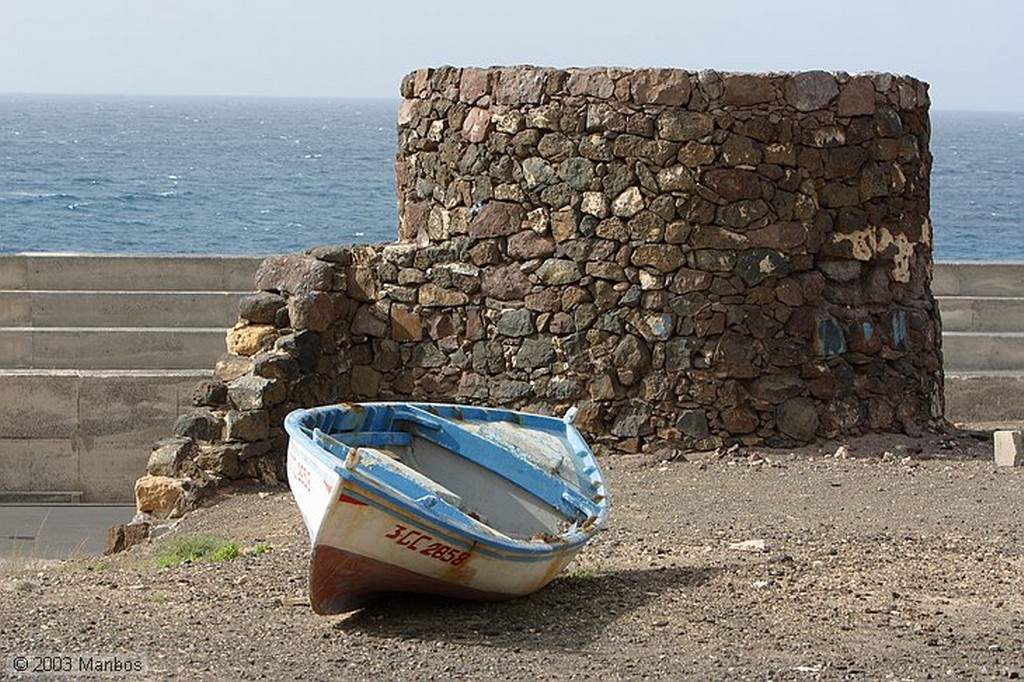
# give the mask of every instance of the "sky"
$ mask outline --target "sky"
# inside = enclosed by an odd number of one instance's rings
[[[652,66],[753,72],[806,70],[881,71],[911,75],[930,83],[933,109],[1024,111],[1024,90],[1016,79],[1024,58],[1024,3],[1019,0],[733,0],[725,2],[678,0],[577,1],[397,0],[34,0],[5,0],[0,28],[0,93],[43,93],[398,98],[402,76],[420,67],[445,65]]]

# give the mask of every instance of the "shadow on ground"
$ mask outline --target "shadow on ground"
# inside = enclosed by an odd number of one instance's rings
[[[445,641],[517,649],[562,650],[576,648],[593,639],[617,619],[643,608],[646,604],[670,591],[697,588],[707,583],[718,569],[694,567],[666,568],[662,567],[595,574],[568,574],[558,578],[538,593],[506,602],[477,603],[417,595],[396,595],[383,602],[367,607],[339,622],[335,627],[339,632],[356,632],[377,637]]]

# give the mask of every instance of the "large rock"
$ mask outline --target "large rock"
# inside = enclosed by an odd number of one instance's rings
[[[647,244],[637,247],[633,252],[631,258],[632,264],[641,267],[650,267],[664,273],[673,272],[685,263],[685,255],[678,246],[667,244]]]
[[[816,437],[820,424],[815,401],[809,398],[797,397],[788,400],[780,405],[776,411],[776,420],[780,431],[799,442],[806,442],[811,441]]]
[[[555,245],[552,239],[532,231],[524,231],[510,237],[508,241],[508,253],[511,258],[522,260],[545,258],[552,255],[555,251]]]
[[[329,328],[334,321],[335,317],[334,301],[329,294],[322,292],[312,292],[307,294],[299,294],[291,296],[287,303],[289,318],[294,329],[321,332]]]
[[[722,83],[724,90],[722,96],[722,104],[729,106],[748,106],[770,102],[776,99],[778,95],[772,79],[753,74],[737,74],[729,73],[722,76]]]
[[[216,413],[206,409],[202,409],[179,416],[174,425],[174,433],[178,436],[198,441],[212,441],[217,440],[222,436],[223,424],[220,413]]]
[[[261,263],[255,278],[256,288],[265,291],[293,294],[308,293],[315,291],[328,291],[332,289],[334,274],[330,264],[309,256],[299,255],[283,255],[268,258]]]
[[[530,290],[530,284],[528,278],[518,265],[512,264],[483,270],[482,292],[487,296],[501,300],[522,300]]]
[[[269,408],[283,401],[286,393],[286,389],[282,382],[264,377],[250,375],[241,377],[231,382],[228,387],[229,399],[236,409],[243,411],[254,411]]]
[[[393,339],[400,342],[409,341],[417,341],[423,339],[423,326],[422,321],[419,315],[408,308],[400,305],[393,305],[390,307],[391,323],[391,334]]]
[[[301,372],[312,372],[316,367],[321,355],[321,339],[318,333],[306,330],[280,337],[274,342],[274,350],[282,351],[292,356],[298,363]]]
[[[136,506],[138,511],[159,518],[166,518],[180,509],[185,499],[185,491],[181,480],[166,476],[158,476],[146,475],[137,480],[134,487]]]
[[[126,524],[120,524],[109,527],[107,533],[104,554],[109,555],[121,552],[146,541],[150,535],[150,524],[145,522],[133,522]]]
[[[854,77],[843,86],[837,104],[837,115],[842,116],[858,116],[874,114],[876,107],[876,93],[874,85],[869,77]]]
[[[229,410],[225,417],[225,438],[230,441],[258,441],[268,438],[270,429],[269,415],[266,410],[245,411]]]
[[[274,325],[258,324],[248,324],[244,322],[240,322],[227,333],[226,342],[228,352],[239,356],[252,356],[272,344],[278,335],[278,330]]]
[[[297,378],[300,372],[298,361],[289,354],[279,351],[262,352],[253,357],[252,371],[254,375],[277,380],[287,381]],[[227,389],[225,385],[225,402],[227,399]]]
[[[279,310],[286,305],[286,299],[278,294],[263,291],[245,296],[239,301],[239,316],[251,323],[258,324],[274,324]]]
[[[551,339],[545,336],[544,338],[526,339],[514,359],[514,366],[518,368],[535,369],[549,366],[556,360],[556,352]]]
[[[643,403],[629,403],[621,409],[615,419],[611,429],[613,435],[623,438],[637,437],[652,434],[654,430],[651,422],[652,410],[651,406]]]
[[[215,444],[200,446],[200,451],[196,459],[196,466],[206,474],[212,475],[214,480],[221,478],[234,479],[238,478],[242,471],[239,461],[238,450],[232,443],[219,443]]]
[[[486,109],[475,107],[468,112],[465,118],[461,132],[464,139],[471,143],[477,143],[484,142],[494,127],[490,112]]]
[[[631,93],[634,101],[638,104],[649,104],[671,106],[684,106],[690,98],[691,88],[689,73],[683,70],[662,68],[639,69],[634,75],[632,79]]]
[[[529,309],[521,308],[519,309],[509,309],[502,311],[496,326],[499,334],[513,338],[530,336],[535,330],[533,316]]]
[[[525,217],[526,213],[520,204],[501,201],[491,201],[486,203],[471,223],[469,229],[470,235],[475,238],[486,238],[512,235],[518,232]]]
[[[218,407],[224,405],[227,400],[227,389],[225,384],[222,380],[215,378],[201,380],[193,390],[192,397],[192,404],[196,406],[201,406]]]
[[[171,477],[182,474],[184,465],[195,457],[198,451],[195,441],[191,437],[180,436],[164,439],[155,443],[147,464],[147,475]]]
[[[651,353],[649,347],[639,337],[626,334],[612,350],[612,359],[616,368],[621,371],[626,370],[634,372],[642,372],[651,367]]]
[[[419,289],[418,300],[419,304],[424,307],[452,307],[465,305],[469,300],[467,294],[459,290],[446,288],[437,285],[433,283],[428,282]]]
[[[387,336],[390,330],[391,314],[386,300],[372,305],[360,305],[351,324],[350,329],[353,334],[382,338]]]
[[[548,259],[541,264],[537,271],[537,276],[546,284],[550,286],[556,286],[570,284],[579,281],[583,275],[578,266],[574,261],[563,259]]]
[[[826,107],[839,92],[838,86],[833,75],[823,71],[809,71],[795,74],[787,79],[785,87],[786,100],[800,112],[809,112]]]
[[[743,199],[755,199],[761,197],[761,186],[758,174],[752,171],[734,168],[710,170],[702,175],[702,184],[713,190],[726,201],[735,201]]]
[[[228,382],[252,371],[253,361],[250,357],[244,356],[232,353],[225,353],[220,356],[215,364],[214,377],[223,382]]]
[[[623,218],[629,218],[635,215],[644,209],[646,205],[644,198],[639,187],[634,186],[627,188],[612,201],[612,212],[616,217]]]
[[[657,119],[658,136],[666,140],[683,142],[700,139],[710,135],[714,128],[714,119],[706,113],[667,109]]]

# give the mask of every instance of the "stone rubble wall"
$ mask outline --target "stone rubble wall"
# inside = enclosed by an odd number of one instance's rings
[[[943,410],[939,312],[931,293],[930,164],[927,84],[901,75],[836,73],[744,74],[656,69],[443,68],[419,70],[404,79],[398,121],[398,244],[324,247],[266,260],[256,279],[257,292],[245,300],[214,379],[196,393],[197,412],[179,419],[175,437],[155,449],[149,474],[165,475],[190,470],[222,478],[283,478],[283,417],[290,409],[341,400],[402,399],[475,403],[558,413],[578,405],[578,424],[590,442],[620,451],[677,451],[733,444],[784,446],[875,431],[917,432],[941,422]]]

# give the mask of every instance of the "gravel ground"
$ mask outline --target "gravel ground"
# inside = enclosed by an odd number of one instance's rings
[[[700,454],[673,463],[642,455],[602,458],[614,505],[609,524],[556,582],[533,596],[493,605],[402,595],[347,616],[324,617],[313,615],[304,599],[308,538],[287,490],[234,490],[180,522],[171,533],[214,532],[243,544],[242,557],[156,569],[150,559],[160,539],[111,558],[85,557],[58,563],[9,565],[0,576],[0,677],[13,677],[21,654],[35,667],[48,655],[142,662],[145,671],[122,675],[122,679],[341,679],[831,680],[1016,678],[1024,674],[1024,469],[995,468],[990,441],[956,433],[918,438],[876,437],[791,451],[743,450]],[[257,554],[257,542],[271,547]],[[22,679],[46,679],[38,672]]]

